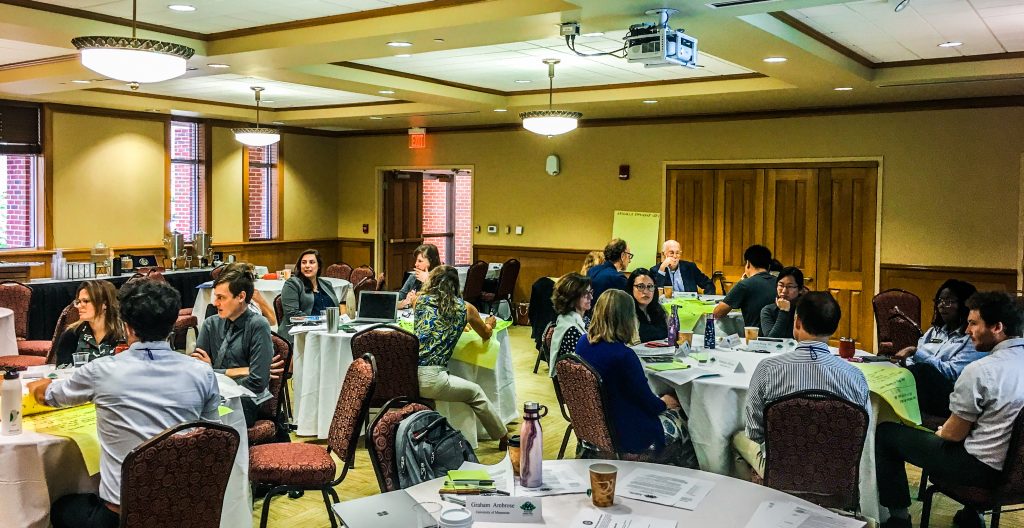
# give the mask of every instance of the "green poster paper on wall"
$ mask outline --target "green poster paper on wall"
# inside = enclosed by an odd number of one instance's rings
[[[659,252],[658,242],[660,230],[660,213],[617,210],[614,212],[612,238],[621,238],[627,242],[634,257],[626,271],[631,271],[640,267],[651,268],[656,262],[656,256]]]

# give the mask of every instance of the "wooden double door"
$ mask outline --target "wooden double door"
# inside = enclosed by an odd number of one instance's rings
[[[836,343],[839,337],[854,337],[859,348],[872,350],[874,338],[871,298],[874,291],[877,165],[828,164],[817,166],[795,166],[670,168],[667,172],[666,238],[679,241],[684,259],[693,260],[708,276],[713,271],[723,271],[728,288],[743,274],[743,252],[750,244],[762,244],[770,248],[775,258],[787,266],[797,266],[803,271],[808,289],[830,291],[840,304],[844,316],[833,339]]]

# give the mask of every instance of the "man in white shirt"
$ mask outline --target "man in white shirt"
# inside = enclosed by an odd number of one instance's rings
[[[1024,316],[1009,295],[999,292],[980,292],[967,299],[969,311],[967,330],[978,352],[988,352],[987,356],[967,365],[956,382],[950,400],[951,415],[942,427],[933,433],[894,423],[879,424],[876,435],[876,467],[880,503],[889,509],[890,518],[882,525],[886,528],[910,528],[911,523],[908,511],[910,501],[905,462],[920,467],[936,478],[971,486],[988,487],[998,482],[1006,457],[1013,424],[1024,405],[1024,339],[1020,338],[1024,325]],[[979,521],[975,512],[958,512],[959,525]]]
[[[737,432],[732,439],[737,454],[755,471],[763,477],[764,410],[769,402],[804,390],[817,390],[826,391],[866,409],[870,392],[864,374],[851,364],[831,353],[827,343],[830,336],[837,330],[841,317],[841,309],[837,301],[827,292],[809,292],[801,297],[797,305],[793,333],[799,344],[794,351],[766,358],[754,369],[746,399],[746,430]],[[740,466],[736,471],[742,475],[748,472],[747,468]]]
[[[210,366],[174,351],[166,340],[173,328],[180,306],[180,296],[174,288],[163,282],[144,280],[125,285],[119,295],[121,317],[125,324],[130,349],[113,356],[99,358],[75,370],[69,378],[60,380],[45,379],[30,384],[29,389],[38,402],[55,407],[67,407],[91,402],[95,403],[97,427],[101,450],[100,466],[101,472],[99,494],[78,494],[61,497],[52,505],[51,522],[54,528],[116,528],[119,524],[121,467],[125,457],[135,447],[170,427],[185,422],[203,419],[219,422],[218,407],[221,401],[215,376]]]

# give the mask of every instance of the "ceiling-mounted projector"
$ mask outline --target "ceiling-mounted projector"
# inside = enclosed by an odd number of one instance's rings
[[[649,10],[644,14],[660,16],[659,24],[644,23],[632,25],[624,39],[627,62],[642,63],[647,68],[671,66],[677,65],[692,68],[697,68],[697,39],[687,35],[681,30],[674,30],[668,26],[669,17],[679,11],[675,9],[662,8]]]

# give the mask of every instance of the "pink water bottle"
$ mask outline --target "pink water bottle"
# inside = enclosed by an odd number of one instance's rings
[[[541,405],[537,402],[527,401],[524,405],[524,416],[520,431],[520,482],[523,487],[530,488],[535,488],[542,486],[543,437],[540,419],[547,414],[548,410],[546,406]]]

